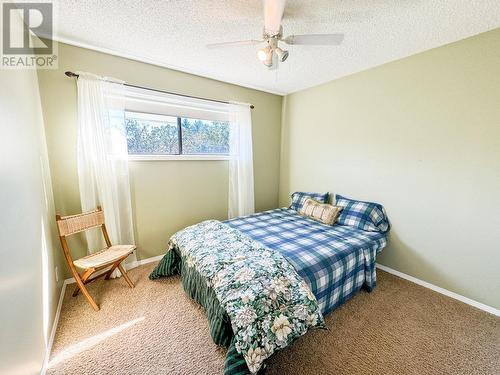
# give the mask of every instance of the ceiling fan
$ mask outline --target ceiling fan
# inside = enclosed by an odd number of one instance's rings
[[[248,40],[208,44],[207,47],[211,49],[216,48],[251,45],[257,45],[261,43],[267,43],[264,47],[258,50],[257,55],[258,59],[268,68],[272,68],[276,66],[273,62],[275,56],[282,63],[289,57],[289,51],[280,48],[279,43],[284,43],[288,45],[337,45],[341,44],[344,38],[344,34],[318,34],[296,35],[290,35],[283,38],[283,28],[281,24],[285,7],[286,0],[263,0],[264,10],[264,29],[262,39],[258,40]]]

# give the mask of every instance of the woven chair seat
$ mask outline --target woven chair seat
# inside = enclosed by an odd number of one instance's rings
[[[91,268],[95,268],[110,264],[132,253],[137,247],[133,245],[116,245],[87,256],[74,261],[72,262],[76,267],[84,269]]]

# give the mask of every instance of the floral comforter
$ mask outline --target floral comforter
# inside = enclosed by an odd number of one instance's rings
[[[188,268],[193,268],[206,279],[207,286],[213,289],[220,303],[230,318],[234,337],[236,350],[242,354],[250,372],[255,373],[262,367],[264,360],[276,351],[285,347],[312,327],[324,327],[324,321],[316,299],[307,284],[288,261],[277,251],[266,248],[238,230],[218,221],[210,220],[186,228],[172,236],[170,247],[176,247]]]

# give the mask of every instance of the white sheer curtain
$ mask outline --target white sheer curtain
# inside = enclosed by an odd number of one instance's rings
[[[231,102],[229,106],[230,130],[230,137],[229,141],[230,149],[229,172],[229,190],[228,217],[231,218],[248,215],[254,213],[254,189],[253,166],[252,135],[252,129],[251,110],[249,105],[241,103]]]
[[[104,211],[106,225],[112,244],[134,244],[134,238],[128,168],[128,156],[125,125],[125,89],[122,82],[117,81],[87,73],[79,72],[79,77],[77,81],[78,95],[78,170],[82,211],[93,210],[97,205],[101,205]],[[95,230],[87,232],[87,240],[90,253],[103,248],[102,235]],[[136,256],[132,253],[125,262],[129,269],[132,262],[136,262]],[[119,276],[119,272],[111,276]]]

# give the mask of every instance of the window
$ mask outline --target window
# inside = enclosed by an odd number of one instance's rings
[[[214,154],[229,155],[229,123],[220,121],[209,121],[197,119],[183,118],[180,121],[181,125],[180,128],[182,144],[181,154]]]
[[[163,95],[145,90],[138,91],[134,89],[127,97],[125,120],[129,158],[134,159],[150,160],[159,159],[228,159],[229,153],[229,125],[227,109],[221,104],[212,105],[205,102],[198,103],[190,99],[185,99],[170,95]]]
[[[179,130],[178,123],[178,118],[170,116],[166,116],[133,112],[126,112],[125,120],[127,135],[128,153],[131,155],[173,155],[180,154]]]
[[[128,149],[129,155],[216,155],[227,156],[229,152],[229,123],[225,121],[213,121],[143,113],[127,111],[125,121],[126,125]]]

